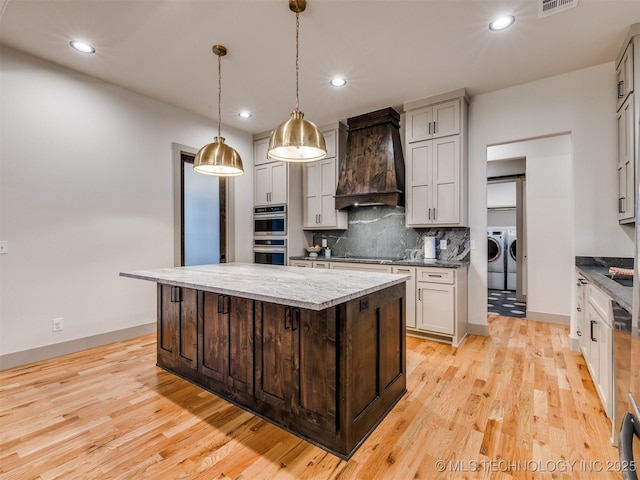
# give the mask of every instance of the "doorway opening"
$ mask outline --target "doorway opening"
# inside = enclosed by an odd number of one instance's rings
[[[180,266],[225,263],[227,246],[226,230],[227,216],[227,181],[226,177],[206,175],[195,172],[193,166],[195,155],[181,151],[180,156]]]
[[[488,314],[522,318],[526,317],[526,275],[526,254],[524,229],[525,209],[524,194],[526,174],[526,160],[522,158],[492,162],[488,165],[487,194],[488,287]]]

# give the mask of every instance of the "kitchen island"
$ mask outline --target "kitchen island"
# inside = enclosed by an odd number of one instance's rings
[[[122,276],[157,282],[157,365],[255,414],[344,459],[348,459],[406,392],[405,305],[405,275],[302,269],[291,267],[233,263],[226,264],[168,268],[122,272]]]

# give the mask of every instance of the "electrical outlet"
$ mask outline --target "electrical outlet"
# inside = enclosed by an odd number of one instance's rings
[[[470,248],[471,250],[475,250],[476,246],[475,244],[475,240],[470,240]]]
[[[440,239],[440,250],[447,250],[447,241],[446,239],[442,239],[441,241]]]
[[[327,240],[328,239],[324,238],[322,240],[322,246],[323,248],[327,248],[328,245]]]
[[[64,328],[63,318],[57,318],[52,320],[52,328],[53,332],[62,331]]]
[[[9,250],[8,241],[0,241],[0,254],[8,254],[9,252]]]

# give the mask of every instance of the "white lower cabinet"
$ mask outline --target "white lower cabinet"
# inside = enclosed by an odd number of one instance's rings
[[[432,267],[421,267],[342,262],[333,261],[290,260],[289,265],[294,266],[320,268],[328,268],[336,270],[364,271],[410,275],[406,283],[406,328],[408,334],[419,337],[449,343],[457,348],[467,334],[468,313],[467,308],[467,266],[456,268]]]
[[[586,302],[585,318],[583,324],[586,331],[581,333],[586,336],[583,354],[605,412],[608,417],[612,418],[613,396],[613,353],[612,320],[613,316],[611,300],[605,293],[593,284],[589,284]]]
[[[467,267],[456,268],[420,267],[416,269],[416,290],[417,294],[416,311],[416,332],[435,340],[450,342],[454,346],[458,346],[466,335],[468,318],[467,309]]]

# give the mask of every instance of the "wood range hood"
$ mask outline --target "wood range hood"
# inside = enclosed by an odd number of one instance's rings
[[[394,206],[404,206],[404,161],[399,128],[400,124],[400,114],[394,109],[391,107],[347,119],[348,133],[345,157],[341,166],[335,197],[335,208],[341,210],[356,206],[384,204]]]

